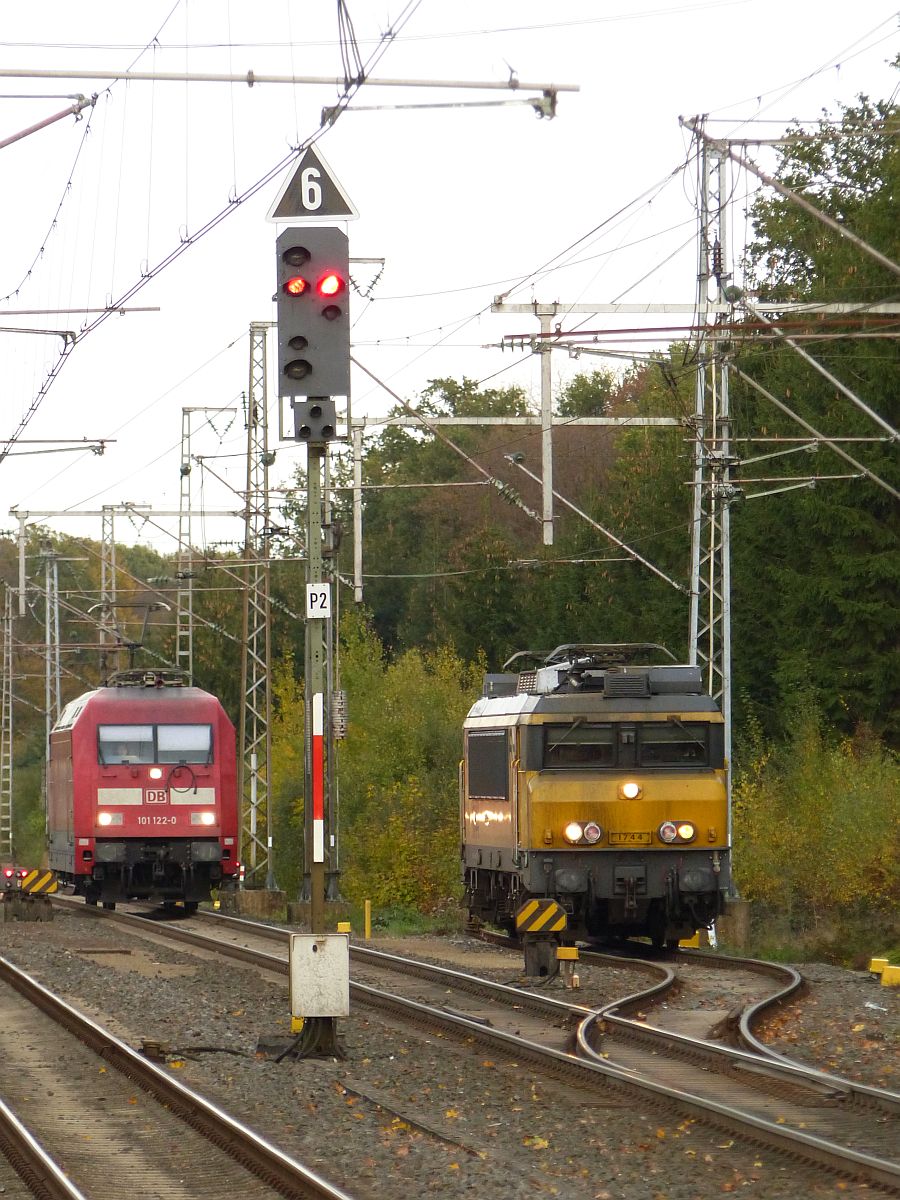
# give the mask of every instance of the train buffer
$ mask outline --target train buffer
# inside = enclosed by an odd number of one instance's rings
[[[2,888],[3,920],[52,921],[53,911],[49,897],[58,891],[58,878],[56,872],[45,868],[31,869],[16,867],[5,867],[2,873]]]

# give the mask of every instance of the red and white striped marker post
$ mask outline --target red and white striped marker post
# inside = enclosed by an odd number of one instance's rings
[[[313,855],[311,860],[315,863],[325,863],[324,826],[324,697],[322,692],[315,692],[312,698],[312,781]]]

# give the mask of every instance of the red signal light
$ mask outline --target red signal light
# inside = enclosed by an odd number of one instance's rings
[[[289,295],[296,296],[301,295],[308,291],[310,286],[308,281],[301,276],[295,276],[288,279],[283,286],[283,291]]]
[[[13,876],[14,872],[12,868],[6,868],[4,871],[4,875],[6,878],[10,878]]]
[[[327,273],[320,278],[316,286],[318,294],[325,297],[331,297],[339,294],[345,290],[345,282],[341,275],[333,271]]]

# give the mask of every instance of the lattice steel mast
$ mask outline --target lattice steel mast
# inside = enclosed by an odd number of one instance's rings
[[[720,705],[725,721],[725,754],[730,769],[732,736],[730,505],[738,494],[731,481],[732,467],[728,364],[715,325],[731,320],[723,310],[735,295],[729,292],[729,246],[727,216],[729,193],[728,155],[698,139],[700,169],[698,283],[698,355],[693,423],[695,436],[692,505],[690,643],[690,662],[703,666],[709,692]],[[729,768],[729,843],[731,836],[730,798],[731,776]],[[708,322],[713,309],[713,324]]]
[[[182,408],[182,421],[177,563],[176,567],[177,595],[175,653],[175,665],[186,672],[189,682],[193,684],[193,576],[191,522],[191,452],[190,445],[191,423],[191,408]]]
[[[246,420],[247,430],[247,473],[244,550],[245,576],[241,694],[239,789],[241,800],[241,836],[240,861],[244,864],[246,885],[275,889],[270,798],[271,727],[270,628],[270,599],[268,469],[274,459],[268,449],[268,402],[266,352],[268,322],[252,322],[250,328],[250,362]]]
[[[5,592],[3,622],[3,650],[2,695],[0,699],[0,858],[10,862],[12,855],[13,795],[12,791],[13,775],[13,667],[12,638],[14,609],[13,604],[14,590],[7,585]]]
[[[101,583],[99,640],[101,645],[100,656],[100,671],[102,680],[107,678],[109,663],[109,652],[106,645],[111,641],[116,648],[115,660],[116,670],[119,666],[118,649],[120,641],[116,610],[116,573],[115,518],[116,505],[102,505],[101,556]]]

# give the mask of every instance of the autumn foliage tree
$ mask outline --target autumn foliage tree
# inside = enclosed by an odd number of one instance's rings
[[[352,610],[341,615],[336,681],[348,694],[349,715],[347,737],[336,743],[336,761],[331,776],[336,801],[338,862],[341,897],[357,906],[369,898],[379,911],[390,909],[432,913],[456,902],[460,893],[457,768],[461,755],[463,718],[481,687],[482,664],[468,665],[447,647],[432,651],[409,650],[389,658],[366,614]],[[292,900],[300,894],[303,879],[305,792],[304,687],[292,656],[285,656],[273,670],[272,773],[270,795],[274,829],[273,861],[276,883]]]
[[[744,766],[737,772],[734,788],[735,872],[743,894],[755,904],[755,922],[759,931],[781,937],[802,936],[821,945],[839,941],[851,930],[862,948],[893,944],[900,935],[897,904],[900,893],[900,810],[895,802],[900,792],[900,761],[869,733],[861,729],[855,737],[830,737],[814,697],[809,692],[794,701],[787,740],[767,743],[758,724],[751,721]]]
[[[348,614],[341,624],[340,681],[349,698],[348,736],[339,744],[341,889],[346,898],[357,904],[368,897],[380,909],[388,907],[433,912],[457,900],[460,892],[457,765],[461,756],[463,717],[480,690],[482,667],[467,664],[449,649],[406,651],[390,661],[370,625],[359,614]]]

